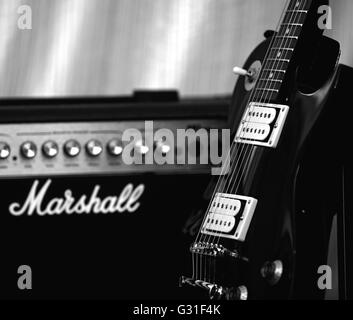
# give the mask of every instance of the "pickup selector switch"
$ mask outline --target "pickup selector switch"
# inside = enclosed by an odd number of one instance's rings
[[[284,268],[281,260],[276,260],[272,262],[265,262],[263,266],[260,271],[262,276],[270,285],[274,285],[278,283],[282,277]]]

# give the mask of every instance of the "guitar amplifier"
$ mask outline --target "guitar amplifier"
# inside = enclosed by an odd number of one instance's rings
[[[11,99],[1,101],[0,114],[0,240],[1,252],[0,275],[0,297],[7,299],[164,299],[179,298],[178,279],[181,265],[186,263],[189,239],[185,240],[182,229],[192,210],[201,200],[203,192],[211,178],[210,164],[199,164],[199,153],[209,148],[197,139],[195,158],[188,162],[176,161],[184,154],[178,148],[157,140],[150,147],[144,139],[147,134],[154,135],[158,130],[167,129],[173,133],[180,129],[221,129],[226,127],[228,99],[142,102],[135,98],[82,98],[59,99]],[[124,148],[123,135],[128,130],[141,133],[143,138],[132,139],[131,154],[140,156],[142,163],[126,163],[122,157]],[[149,154],[157,151],[174,154],[176,163],[159,164],[147,161]]]

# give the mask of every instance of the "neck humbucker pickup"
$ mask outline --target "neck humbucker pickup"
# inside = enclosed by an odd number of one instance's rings
[[[250,197],[221,193],[217,193],[214,197],[203,224],[201,232],[205,234],[242,241],[244,241],[257,203],[256,199]]]
[[[283,105],[251,102],[245,112],[235,138],[235,142],[268,147],[276,148],[289,110],[289,106]]]

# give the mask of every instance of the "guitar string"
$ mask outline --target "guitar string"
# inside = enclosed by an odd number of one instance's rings
[[[200,234],[201,236],[201,237],[205,235],[201,234],[201,229],[206,219],[207,214],[205,214],[204,218],[201,224],[201,228],[199,229],[198,234],[194,243],[197,243],[202,240],[200,240]],[[196,259],[196,261],[198,261],[200,257],[200,274],[202,274],[202,260],[203,256],[201,255],[195,254],[197,253],[192,252],[192,255],[195,255]],[[226,162],[227,162],[231,151],[229,150],[227,154]],[[217,185],[216,184],[215,191],[217,188],[217,186],[219,183],[222,178],[219,178],[221,179],[218,179]],[[198,279],[198,269],[196,266],[196,276]],[[209,203],[206,213],[209,211],[210,203]],[[214,190],[211,199],[213,199],[215,192]],[[222,177],[222,173],[221,172],[221,177]],[[223,172],[223,167],[222,170]]]
[[[234,186],[237,180],[238,180],[235,190],[235,194],[237,194],[241,182],[245,176],[246,170],[247,165],[251,164],[251,155],[254,149],[256,151],[256,147],[252,146],[250,149],[250,153],[248,153],[245,163],[243,173],[241,170],[242,166],[240,166],[240,172],[239,170],[240,175],[239,179],[238,179],[239,173],[234,180],[233,186],[230,186],[230,191],[225,192],[230,193]],[[295,21],[297,21],[298,15],[300,19],[301,12],[300,10],[304,9],[307,3],[305,2],[308,0],[304,0],[301,4],[301,0],[299,0],[294,3],[293,9],[290,5],[287,10],[294,10],[290,18],[288,23],[291,24]],[[278,47],[279,47],[278,52],[283,52],[283,49],[287,47],[291,42],[293,38],[290,38],[291,36],[285,37],[286,33],[281,34],[281,30],[283,26],[283,22],[280,28],[278,33],[275,38],[276,38],[275,42],[283,37],[281,43]],[[267,88],[267,85],[270,84],[270,90],[265,95],[265,97],[261,97],[260,102],[262,99],[271,101],[273,94],[272,88],[273,89],[277,87],[274,83],[272,87],[271,81],[266,81],[266,85],[264,85],[264,88]],[[284,66],[282,64],[287,63],[280,60],[279,56],[276,62],[276,57],[272,64],[271,71],[278,70],[280,66]],[[296,25],[293,29],[294,29],[294,36],[298,29]],[[291,30],[292,28],[288,27],[283,29],[287,30],[287,29]],[[217,243],[218,244],[221,237],[219,237]],[[294,21],[292,19],[294,14]],[[293,46],[295,47],[297,43]],[[303,4],[303,7],[300,5]],[[286,69],[287,70],[289,63]],[[267,60],[265,64],[267,64]]]
[[[277,65],[280,65],[285,62],[278,60],[275,59],[273,63],[272,69],[277,67],[273,66],[277,63]],[[283,38],[282,43],[282,44],[278,47],[282,49],[282,46],[283,42],[287,43],[287,41],[291,41],[290,38]],[[232,188],[231,182],[230,184],[228,180],[228,188],[229,188],[233,189]],[[243,162],[246,156],[242,156],[244,157],[240,157],[238,158],[243,160],[241,161]],[[248,163],[245,167],[244,172],[248,171],[247,170],[247,166],[248,164],[249,166],[249,160]],[[293,8],[290,8],[288,5],[288,8],[286,12],[290,9],[295,9],[295,5]],[[267,83],[271,83],[271,81],[267,81],[267,82],[264,87],[266,88],[267,87]],[[279,39],[278,34],[277,37],[274,37],[275,41]],[[268,91],[270,92],[270,99],[272,98],[272,91]],[[295,14],[296,16],[300,14],[300,12],[296,12]],[[270,45],[269,48],[272,52],[272,45]],[[265,100],[267,99],[268,93],[266,93],[266,97]],[[250,148],[253,150],[254,149],[254,145]],[[294,12],[291,16],[290,20],[291,20],[292,16],[293,18]],[[297,30],[296,26],[294,31],[296,32]],[[265,66],[267,64],[269,60],[267,62],[266,60]],[[240,165],[240,169],[242,168],[242,164]],[[297,2],[300,6],[300,2],[301,1]],[[251,151],[249,156],[248,157],[252,154],[252,151]],[[271,90],[272,89],[272,85],[270,85]],[[263,94],[262,95],[261,99],[263,99]],[[305,6],[305,0],[304,2],[304,8]],[[263,93],[266,92],[267,91],[263,91]],[[274,84],[275,86],[275,81]],[[234,170],[233,173],[234,175]]]
[[[224,167],[222,167],[222,171],[219,178],[216,186],[214,189],[211,199],[215,197],[214,196],[218,187],[219,184],[223,177],[223,173]],[[194,243],[197,243],[199,240],[200,242],[200,235],[203,236],[205,235],[201,234],[201,227],[198,232],[198,234]],[[231,151],[230,149],[227,153],[227,156],[225,162],[227,163],[229,160]],[[201,226],[203,226],[206,218],[206,215],[205,215],[203,220]],[[192,255],[196,255],[196,259],[194,260],[198,261],[198,259],[199,255],[192,253]],[[207,212],[208,212],[210,207],[210,202],[206,211]],[[198,276],[198,268],[196,268],[196,273]],[[200,266],[202,262],[202,255],[200,255],[201,259],[201,261]],[[202,269],[202,267],[199,268]]]
[[[220,180],[222,185],[229,183],[228,179],[229,177],[229,176],[225,178],[223,175],[223,171],[221,174],[221,177],[218,182],[217,185],[219,185]],[[236,142],[235,144],[233,140],[231,151],[228,154],[227,159],[229,155],[230,157],[231,159],[231,154],[233,151],[233,147],[236,146]],[[249,101],[251,100],[256,91],[254,89],[253,92],[250,94]],[[222,168],[222,172],[228,165],[228,158],[226,161],[226,165]],[[271,42],[271,44],[269,48],[270,49],[272,47],[272,43],[276,40],[273,38]],[[199,234],[198,234],[196,242],[198,241],[200,237],[199,237],[201,229],[200,231],[199,229]],[[282,17],[285,13],[286,11],[285,9],[282,15]],[[270,50],[269,49],[267,53],[266,56],[267,56],[270,51]],[[200,255],[201,257],[201,264],[202,262],[202,255]],[[206,219],[207,215],[208,214],[206,214],[204,220]],[[241,145],[242,148],[241,149],[245,148],[243,147],[245,146]],[[216,185],[215,191],[218,189]],[[209,207],[208,210],[205,212],[207,213],[209,211]],[[214,194],[213,196],[211,199],[215,198],[214,197]],[[211,205],[212,201],[211,201],[209,205]],[[237,164],[238,163],[235,163],[235,167]],[[204,222],[203,222],[202,227],[204,224]],[[214,215],[216,213],[215,211]]]

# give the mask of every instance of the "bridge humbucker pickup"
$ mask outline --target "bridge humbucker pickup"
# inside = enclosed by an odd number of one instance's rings
[[[217,193],[214,197],[212,201],[203,224],[201,231],[204,234],[228,238],[240,241],[245,241],[246,236],[257,202],[254,198],[230,194],[221,193]]]
[[[235,138],[235,142],[255,145],[276,148],[289,110],[289,107],[285,105],[251,102],[245,112]]]

